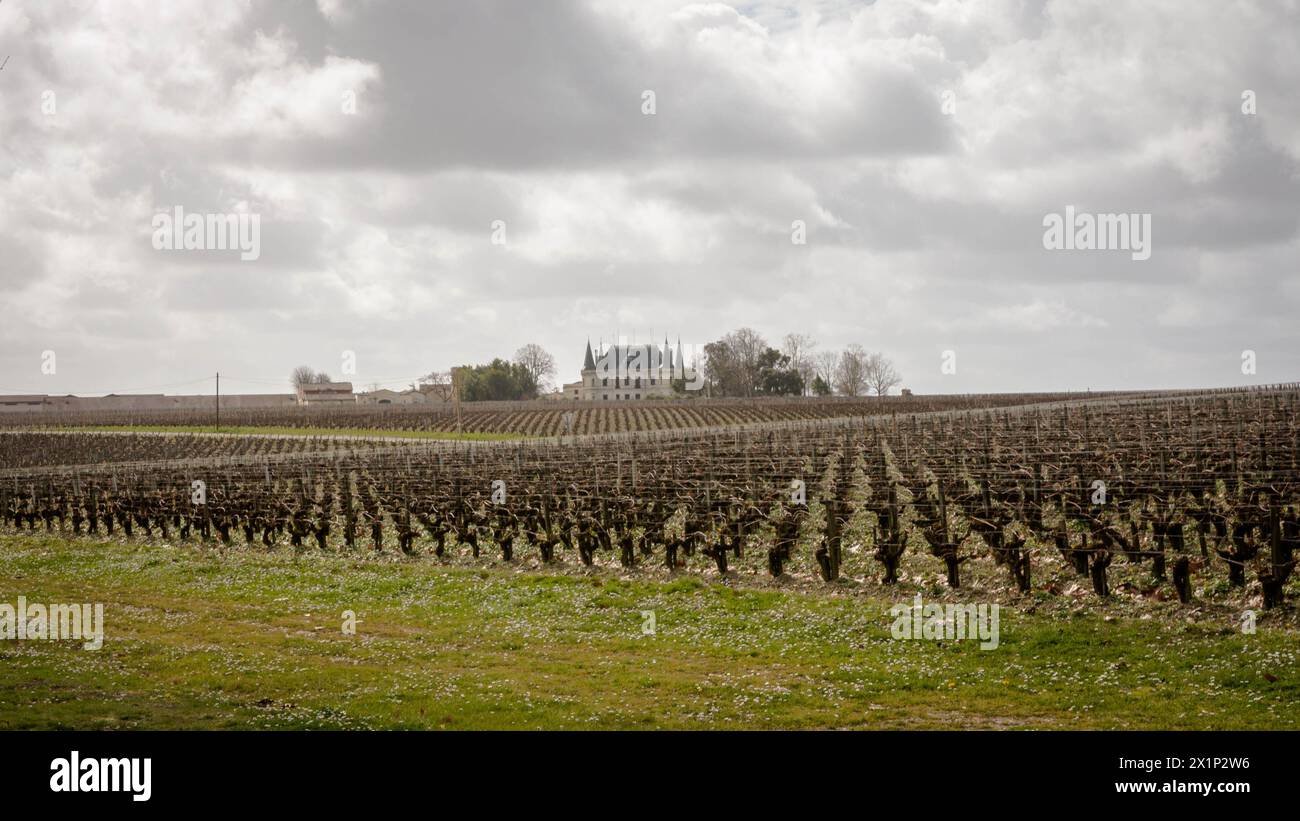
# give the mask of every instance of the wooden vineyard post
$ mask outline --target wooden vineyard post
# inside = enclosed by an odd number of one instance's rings
[[[457,367],[451,368],[452,388],[452,396],[453,404],[456,420],[456,432],[459,434],[463,432],[461,406],[461,368]]]
[[[1185,555],[1175,560],[1172,570],[1172,577],[1174,586],[1181,603],[1185,604],[1191,602],[1190,565],[1190,561]]]
[[[1270,561],[1266,570],[1259,575],[1263,594],[1263,603],[1266,610],[1282,606],[1284,598],[1284,586],[1294,568],[1293,545],[1292,540],[1283,538],[1277,505],[1270,497],[1266,502],[1268,507],[1267,518],[1268,536],[1270,547]]]

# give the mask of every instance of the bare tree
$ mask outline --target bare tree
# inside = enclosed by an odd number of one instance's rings
[[[867,365],[869,356],[862,346],[855,343],[848,346],[840,355],[836,369],[835,380],[835,387],[843,395],[853,397],[861,395],[867,387]]]
[[[759,380],[760,358],[768,346],[765,339],[751,328],[745,327],[726,335],[725,339],[734,352],[738,368],[738,373],[742,396],[753,396]]]
[[[887,395],[890,389],[900,384],[902,380],[891,361],[878,352],[874,352],[867,358],[866,369],[866,381],[868,386],[875,391],[877,396]]]
[[[313,369],[307,366],[299,366],[293,370],[291,377],[291,385],[296,389],[304,385],[314,382],[316,374]]]
[[[828,386],[834,384],[835,380],[835,374],[839,361],[839,354],[834,351],[828,350],[818,352],[814,357],[816,369],[816,375],[820,377]]]
[[[789,333],[784,337],[782,349],[782,353],[790,358],[790,367],[798,372],[804,384],[804,395],[810,392],[813,379],[817,373],[817,367],[814,361],[813,354],[816,347],[816,341],[809,334]]]
[[[453,393],[453,379],[450,371],[435,371],[419,378],[417,389],[425,389],[434,398],[444,401],[450,401]]]
[[[530,343],[516,350],[514,357],[514,362],[522,367],[529,373],[540,392],[545,385],[549,384],[549,378],[554,376],[556,369],[554,357],[540,346],[534,343]]]
[[[334,382],[332,378],[327,372],[315,372],[311,381],[318,384],[326,384]]]

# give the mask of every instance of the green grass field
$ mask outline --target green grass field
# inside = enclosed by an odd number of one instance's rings
[[[45,428],[41,430],[76,432],[80,431],[101,432],[186,433],[321,437],[380,437],[447,440],[482,441],[514,440],[524,438],[521,434],[513,433],[448,432],[436,431],[321,427],[227,426],[143,425],[104,425],[100,426],[65,426]]]
[[[1253,636],[1216,623],[1003,607],[998,649],[984,651],[974,642],[892,640],[888,601],[849,589],[817,593],[735,587],[694,577],[639,581],[568,565],[552,572],[449,566],[430,560],[394,560],[177,546],[141,546],[37,536],[0,536],[0,602],[103,602],[106,640],[100,651],[83,650],[77,642],[0,641],[0,728],[1297,728],[1300,724],[1297,632],[1263,622]],[[655,635],[642,635],[643,611],[655,611]],[[346,609],[359,619],[354,636],[342,631]]]

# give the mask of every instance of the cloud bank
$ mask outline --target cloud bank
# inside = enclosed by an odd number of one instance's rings
[[[282,391],[297,363],[337,373],[343,350],[356,352],[358,385],[389,383],[539,343],[556,355],[562,380],[575,378],[587,335],[706,342],[745,324],[777,341],[787,331],[811,333],[825,349],[856,342],[888,353],[915,392],[1188,387],[1300,379],[1300,238],[1300,9],[1289,3],[929,1],[763,3],[599,2],[175,2],[0,4],[0,199],[0,392],[197,391],[219,369],[225,391]],[[187,212],[260,214],[261,255],[251,262],[227,251],[159,252],[150,243],[152,215],[181,206]],[[1143,262],[1122,251],[1046,251],[1042,218],[1070,206],[1082,212],[1151,214],[1153,253]],[[958,351],[958,373],[941,374],[942,351]],[[1257,352],[1257,374],[1240,373],[1244,349]],[[57,352],[57,373],[41,373],[45,350]],[[807,242],[791,242],[797,220]]]

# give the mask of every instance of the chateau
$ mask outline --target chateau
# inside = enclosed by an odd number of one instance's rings
[[[662,348],[654,345],[614,345],[594,355],[589,340],[586,346],[581,380],[563,385],[562,394],[564,398],[588,401],[617,401],[672,397],[676,395],[673,388],[674,380],[694,381],[695,371],[687,367],[680,340],[675,354],[666,338]]]

